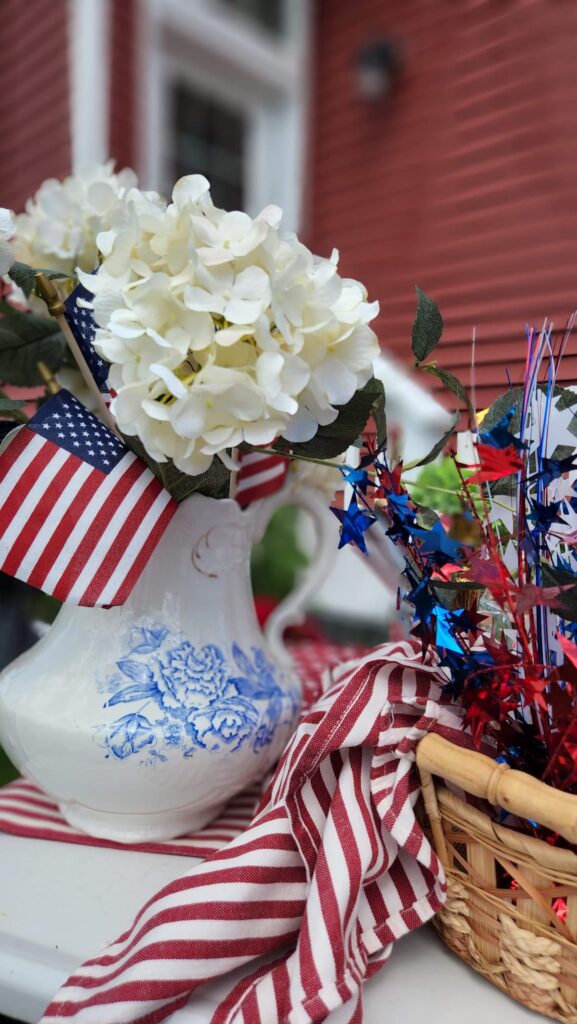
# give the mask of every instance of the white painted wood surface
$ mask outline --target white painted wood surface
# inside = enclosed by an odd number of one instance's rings
[[[165,884],[191,868],[195,862],[187,858],[116,851],[19,838],[0,834],[0,1012],[32,1024],[37,1023],[48,1002],[75,967],[124,930],[144,901]],[[543,1020],[509,1000],[448,952],[428,927],[401,940],[382,972],[365,985],[365,1024],[461,1024],[484,1024],[491,1020],[503,1024],[528,1024]],[[212,986],[189,1008],[174,1016],[174,1024],[207,1024],[218,997],[218,986]]]

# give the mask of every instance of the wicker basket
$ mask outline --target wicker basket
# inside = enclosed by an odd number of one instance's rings
[[[447,902],[434,922],[444,942],[473,968],[526,1007],[569,1024],[577,1024],[577,855],[499,824],[434,780],[434,776],[519,817],[532,819],[577,844],[577,797],[558,792],[521,772],[512,770],[481,754],[462,749],[431,733],[418,744],[417,760],[421,777],[423,802],[434,846],[448,876]],[[567,901],[565,921],[559,916],[557,900]]]

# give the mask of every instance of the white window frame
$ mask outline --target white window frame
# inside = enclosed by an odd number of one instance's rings
[[[301,223],[309,78],[310,0],[285,0],[287,22],[283,35],[278,37],[220,0],[148,0],[140,7],[143,19],[139,44],[140,106],[138,117],[140,129],[140,179],[144,188],[160,188],[169,177],[169,108],[171,89],[177,80],[245,112],[248,126],[245,182],[246,210],[253,215],[272,201],[283,208],[283,227],[297,231]]]

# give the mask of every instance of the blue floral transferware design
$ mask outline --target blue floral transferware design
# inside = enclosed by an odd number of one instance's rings
[[[122,715],[110,724],[98,727],[109,755],[122,760],[138,754],[145,763],[168,759],[166,754],[178,749],[185,756],[192,756],[197,749],[234,752],[247,745],[256,752],[271,744],[279,725],[292,725],[298,709],[298,694],[294,691],[280,686],[274,668],[262,649],[252,646],[249,656],[234,642],[229,660],[218,645],[196,645],[158,623],[148,627],[137,627],[130,632],[127,654],[116,663],[119,671],[109,678],[103,687],[110,695],[104,706],[108,708],[123,704],[140,703],[138,711]]]

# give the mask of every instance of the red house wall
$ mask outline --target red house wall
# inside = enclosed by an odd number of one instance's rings
[[[548,315],[560,329],[577,303],[577,83],[574,67],[574,41],[577,36],[577,5],[571,0],[386,0],[356,0],[354,6],[337,0],[316,0],[311,139],[310,233],[315,250],[326,254],[337,243],[343,272],[361,279],[381,302],[379,333],[384,347],[402,358],[410,358],[410,334],[417,283],[438,301],[447,325],[436,356],[468,384],[472,330],[476,328],[476,401],[479,408],[507,385],[506,366],[515,382],[521,376],[526,321],[540,326]],[[362,46],[381,37],[401,40],[405,64],[394,91],[384,102],[368,102],[357,95],[354,65]],[[564,360],[564,378],[577,380],[577,356]]]
[[[24,3],[20,0],[2,0],[0,11],[2,47],[2,58],[0,62],[0,205],[20,211],[25,201],[46,177],[68,174],[70,166],[70,131],[68,53],[68,0],[37,0],[33,3]]]
[[[66,176],[71,170],[69,34],[69,0],[34,0],[33,4],[15,0],[3,0],[0,9],[3,56],[0,66],[0,205],[19,211],[45,178]],[[136,130],[138,113],[136,80],[136,54],[138,23],[137,0],[112,0],[110,7],[110,95],[109,150],[118,168],[137,165]]]
[[[109,152],[115,160],[117,170],[127,167],[137,168],[137,125],[140,112],[138,103],[136,77],[137,70],[136,63],[137,35],[139,28],[138,5],[137,0],[114,0],[111,4],[110,83]]]

